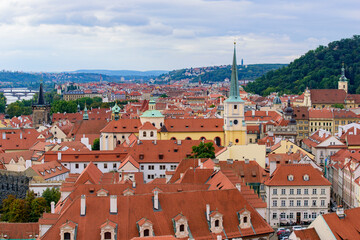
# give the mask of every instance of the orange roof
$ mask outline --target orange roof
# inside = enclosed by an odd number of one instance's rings
[[[315,229],[316,228],[309,228],[305,229],[294,231],[294,233],[296,237],[296,239],[301,240],[320,240],[320,238],[317,233]]]
[[[46,180],[59,175],[64,174],[70,171],[70,170],[64,167],[60,162],[56,161],[52,161],[50,162],[46,162],[42,164],[37,164],[32,166],[31,168],[41,177]]]
[[[139,129],[139,128],[142,124],[141,125],[140,119],[121,119],[117,120],[114,120],[109,122],[100,132],[111,132],[109,133],[116,132],[126,132],[137,133]]]
[[[6,239],[36,239],[39,234],[39,223],[10,223],[0,222],[0,236],[2,236],[7,235]]]
[[[279,165],[268,180],[265,181],[265,185],[272,186],[289,186],[287,185],[294,186],[330,186],[331,184],[322,174],[321,172],[313,167],[309,164],[286,164],[284,165]],[[293,180],[291,181],[287,179],[289,175],[293,175]],[[304,180],[304,175],[309,175],[309,180]]]
[[[170,132],[201,132],[205,131],[209,132],[222,132],[223,130],[224,120],[222,119],[210,118],[206,119],[165,119],[165,128],[163,127],[161,131]]]
[[[147,121],[148,122],[146,122],[138,129],[141,130],[157,130],[157,128],[151,124],[151,123]]]

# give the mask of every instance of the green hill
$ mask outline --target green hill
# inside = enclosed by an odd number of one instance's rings
[[[295,60],[287,66],[277,70],[270,71],[246,86],[245,90],[262,95],[267,95],[273,92],[301,94],[307,86],[311,89],[332,89],[337,88],[340,75],[342,62],[344,62],[346,74],[345,74],[349,81],[349,93],[360,93],[360,36],[356,35],[351,38],[335,41],[328,44],[328,46],[320,46],[315,50],[309,50],[306,54]]]
[[[217,66],[197,68],[193,68],[183,69],[171,71],[167,74],[160,75],[158,78],[170,77],[171,80],[180,80],[188,78],[194,81],[199,81],[199,72],[196,72],[199,68],[202,73],[201,76],[201,82],[222,82],[226,78],[231,78],[231,65],[223,66]],[[251,64],[244,66],[238,65],[238,75],[240,80],[254,80],[262,76],[266,73],[271,70],[278,69],[288,64]]]

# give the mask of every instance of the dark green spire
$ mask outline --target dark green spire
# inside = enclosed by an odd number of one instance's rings
[[[40,86],[38,97],[38,101],[37,105],[45,105],[44,95],[43,90],[43,85],[41,81]]]
[[[238,72],[237,70],[236,51],[236,42],[234,42],[234,50],[232,67],[231,80],[230,91],[229,98],[225,101],[230,102],[244,102],[241,98],[239,92]]]
[[[345,75],[345,73],[344,62],[342,63],[341,74],[341,78],[340,76],[339,81],[347,81],[347,79]]]
[[[83,120],[89,120],[89,118],[87,110],[86,103],[85,105],[83,117]]]

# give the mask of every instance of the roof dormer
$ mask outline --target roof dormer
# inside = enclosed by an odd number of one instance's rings
[[[101,229],[100,236],[101,240],[115,240],[115,239],[117,224],[109,220],[108,220],[103,224],[101,225]]]
[[[139,236],[141,237],[145,237],[154,236],[153,227],[153,225],[151,221],[145,218],[141,218],[137,223],[137,225],[139,232]]]
[[[309,181],[309,176],[310,175],[306,174],[303,176],[303,180],[305,181]]]
[[[124,190],[123,193],[124,196],[130,196],[134,195],[134,191],[135,192],[133,189],[129,188],[128,188]]]
[[[175,237],[178,238],[182,238],[189,237],[189,232],[190,232],[188,224],[188,221],[186,217],[180,213],[175,217],[173,219],[174,228],[175,232]]]
[[[102,188],[103,189],[98,190],[97,192],[97,196],[108,196],[108,191]]]
[[[239,223],[240,223],[239,225],[240,229],[249,228],[251,227],[251,215],[250,211],[247,210],[246,207],[245,208],[239,211],[238,213]]]
[[[222,232],[223,230],[223,214],[219,213],[216,209],[216,211],[212,211],[209,216],[210,218],[210,231],[213,233],[217,234]]]
[[[77,228],[77,224],[72,221],[68,220],[67,222],[60,226],[60,240],[75,240],[75,236]]]
[[[294,180],[294,176],[290,174],[290,175],[287,176],[288,181],[293,181]]]

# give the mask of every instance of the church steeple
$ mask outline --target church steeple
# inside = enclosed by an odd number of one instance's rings
[[[345,75],[345,72],[344,63],[342,63],[341,74],[341,75],[338,82],[338,89],[341,89],[344,90],[347,94],[348,90],[348,83],[347,79]]]
[[[344,62],[342,63],[341,74],[341,78],[340,76],[339,81],[347,81],[347,79],[345,75],[345,73]]]
[[[239,91],[238,73],[237,69],[236,52],[236,42],[234,42],[234,47],[233,60],[232,67],[231,80],[229,98],[225,101],[230,102],[243,102],[243,101],[240,96]]]
[[[85,102],[84,114],[83,115],[83,120],[89,120],[89,117],[87,107]]]
[[[44,95],[43,90],[43,85],[41,81],[40,85],[38,97],[38,101],[37,105],[45,105]]]

